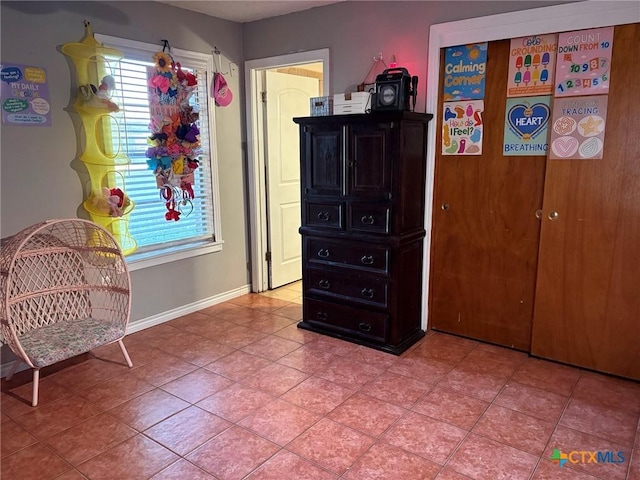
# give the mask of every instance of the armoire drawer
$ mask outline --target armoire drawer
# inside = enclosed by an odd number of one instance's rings
[[[305,260],[312,264],[322,264],[335,263],[376,271],[383,273],[387,273],[389,269],[389,251],[385,246],[377,247],[368,243],[346,242],[334,242],[323,239],[314,238],[316,239],[306,239],[305,244],[306,251]]]
[[[367,233],[379,233],[388,234],[390,227],[390,207],[383,205],[351,204],[348,206],[347,223],[349,231],[355,231]]]
[[[307,294],[331,297],[338,297],[366,304],[374,305],[384,308],[388,308],[388,296],[389,282],[386,278],[373,275],[362,275],[354,274],[346,275],[340,271],[324,269],[308,268],[305,273],[304,292],[305,297]]]
[[[305,208],[306,218],[305,226],[338,229],[343,229],[343,206],[342,202],[336,203],[305,202]]]
[[[387,333],[388,314],[368,311],[365,309],[311,299],[304,297],[303,316],[304,321],[319,328],[327,329],[353,337],[360,337],[378,342],[385,342]]]

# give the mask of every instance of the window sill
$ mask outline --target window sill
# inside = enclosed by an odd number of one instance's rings
[[[129,271],[141,270],[150,267],[164,264],[175,261],[221,251],[224,242],[201,242],[171,247],[164,249],[141,253],[134,253],[126,257],[126,260]]]

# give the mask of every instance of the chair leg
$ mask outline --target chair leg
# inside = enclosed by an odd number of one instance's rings
[[[33,375],[33,384],[32,401],[32,405],[33,407],[37,406],[38,402],[39,377],[39,370],[38,368],[34,368]]]
[[[15,373],[20,363],[20,361],[16,359],[17,360],[14,360],[13,364],[7,376],[6,375],[6,380],[9,381],[13,378],[12,377]]]
[[[132,368],[133,364],[131,360],[127,350],[122,340],[119,340],[118,343],[129,367]]]

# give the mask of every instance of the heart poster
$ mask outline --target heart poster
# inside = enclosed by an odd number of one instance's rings
[[[558,98],[554,99],[552,122],[550,126],[551,130],[549,159],[602,159],[603,153],[608,95],[593,96]]]
[[[442,154],[443,155],[482,155],[483,123],[482,115],[484,108],[484,100],[474,100],[472,101],[450,102],[445,102],[443,106]]]
[[[503,150],[503,155],[508,156],[532,156],[539,155],[546,156],[548,149],[548,130],[551,114],[550,106],[551,102],[551,96],[533,96],[535,97],[508,98],[506,107]]]

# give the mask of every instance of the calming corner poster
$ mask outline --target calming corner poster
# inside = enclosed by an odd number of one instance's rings
[[[442,150],[442,155],[482,155],[483,124],[482,115],[484,108],[484,100],[473,100],[475,101],[453,102],[444,102],[443,111]]]
[[[473,44],[450,47],[446,48],[445,55],[443,101],[469,100],[479,100],[484,98],[485,86],[485,77],[487,50],[487,43]]]

